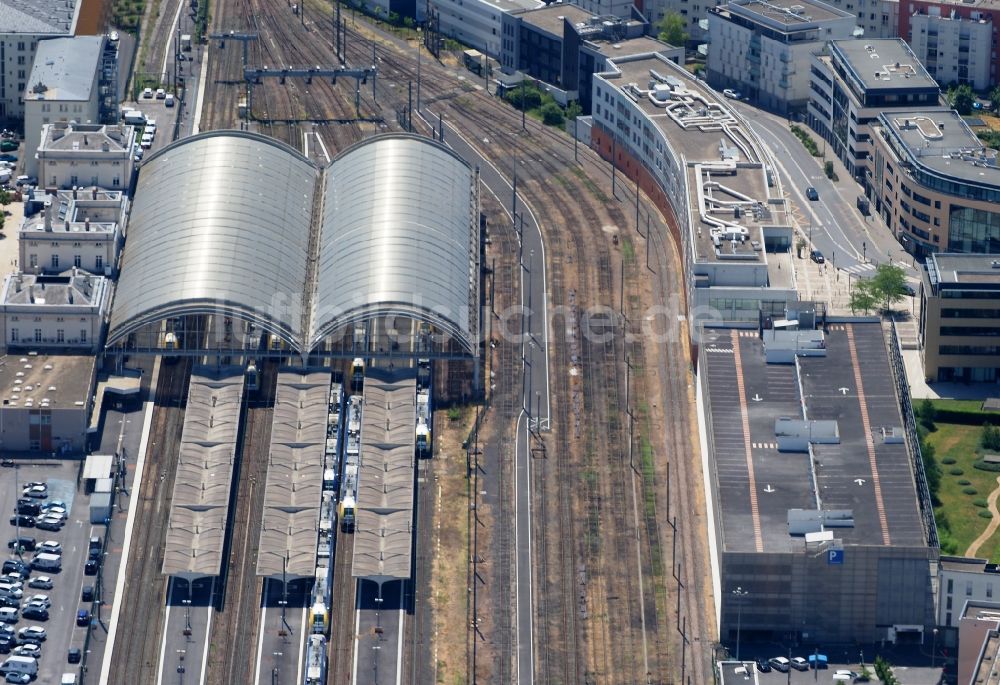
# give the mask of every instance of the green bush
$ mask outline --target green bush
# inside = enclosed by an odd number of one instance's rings
[[[798,126],[793,124],[790,128],[791,132],[799,138],[803,145],[812,156],[820,156],[820,151],[815,141],[805,130]]]
[[[974,506],[982,508],[986,508],[988,505],[987,499],[983,498],[976,498],[973,502]]]
[[[973,467],[980,470],[992,472],[1000,472],[1000,463],[994,462],[986,462],[982,459],[978,459],[973,463]]]
[[[541,107],[541,112],[544,124],[552,126],[562,126],[564,122],[564,116],[562,108],[555,102],[549,102]]]
[[[978,493],[978,491],[973,487],[970,486],[968,487],[963,488],[962,492],[967,495],[974,495]]]
[[[957,462],[956,458],[949,456],[941,458],[940,463],[946,465],[951,465]]]
[[[964,474],[964,470],[961,468],[956,466],[949,469],[949,474],[955,476],[960,476]]]
[[[1000,428],[993,426],[988,422],[983,425],[980,442],[984,450],[995,452],[1000,451]]]
[[[506,101],[517,109],[526,109],[530,110],[535,109],[541,106],[543,99],[542,92],[538,87],[533,84],[526,84],[523,86],[518,86],[510,89],[503,96]]]
[[[957,480],[957,484],[961,486],[966,486],[971,485],[971,481],[965,478]]]
[[[978,516],[979,516],[985,519],[992,519],[993,515],[990,511],[984,509],[978,512]]]

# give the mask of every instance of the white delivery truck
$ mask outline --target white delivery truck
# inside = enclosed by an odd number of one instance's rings
[[[0,667],[0,672],[5,673],[21,673],[26,674],[32,677],[36,676],[38,672],[38,667],[37,660],[33,657],[14,656],[5,660]]]
[[[126,110],[123,114],[124,123],[128,125],[141,126],[145,124],[146,118],[142,112],[138,110]]]
[[[38,553],[32,558],[31,565],[33,569],[48,571],[57,571],[61,570],[61,556],[56,554],[44,553]]]

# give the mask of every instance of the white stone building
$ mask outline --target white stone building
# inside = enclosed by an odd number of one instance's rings
[[[103,276],[95,276],[82,270],[73,268],[57,275],[34,275],[16,273],[6,276],[0,298],[0,323],[5,346],[9,349],[58,350],[72,350],[78,353],[96,353],[101,346],[108,318],[111,299],[111,281]]]
[[[99,123],[100,90],[99,86],[100,70],[105,40],[103,36],[81,36],[40,41],[24,97],[25,151],[25,170],[28,175],[37,176],[38,166],[34,153],[40,143],[42,126],[49,123],[61,121],[75,121],[79,123]]]
[[[978,91],[988,91],[995,83],[995,74],[991,73],[996,49],[995,27],[989,14],[983,13],[981,17],[973,9],[971,18],[962,18],[956,9],[931,5],[924,12],[915,13],[909,17],[910,31],[910,45],[930,73],[940,84],[945,85],[955,82],[968,84]]]
[[[852,38],[857,27],[855,16],[817,0],[733,0],[727,4],[713,8],[709,16],[709,40],[707,66],[707,81],[716,89],[731,88],[750,98],[751,102],[763,108],[782,113],[805,109],[809,99],[810,85],[810,64],[812,55],[823,49],[827,41]]]
[[[24,117],[23,97],[39,43],[42,39],[74,35],[82,0],[0,0],[0,118],[20,119]]]
[[[19,261],[22,271],[31,274],[57,274],[73,267],[98,275],[113,277],[117,274],[117,262],[123,241],[122,228],[128,201],[122,192],[92,188],[78,191],[60,191],[54,195],[37,193],[26,201],[26,211],[36,210],[25,218],[19,232]]]
[[[43,125],[36,154],[37,174],[40,185],[46,188],[70,189],[76,186],[93,186],[114,190],[128,190],[131,181],[134,165],[133,150],[136,140],[134,127],[124,125],[104,125],[57,122]]]
[[[433,7],[437,10],[440,21],[440,30],[442,34],[496,58],[501,54],[502,15],[506,12],[535,9],[545,6],[541,0],[433,0]]]

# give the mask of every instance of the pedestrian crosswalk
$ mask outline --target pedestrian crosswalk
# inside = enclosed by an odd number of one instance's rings
[[[753,442],[751,446],[755,449],[777,449],[778,445],[774,442]]]
[[[840,270],[858,275],[865,274],[876,269],[875,265],[869,262],[864,263],[858,263],[848,267],[844,267]]]

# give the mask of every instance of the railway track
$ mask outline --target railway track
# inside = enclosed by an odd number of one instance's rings
[[[118,631],[111,665],[109,682],[115,685],[156,682],[167,580],[161,573],[169,508],[183,423],[184,405],[191,375],[191,360],[183,359],[175,364],[161,364],[156,394],[144,480],[139,487],[139,500],[131,505],[138,506],[135,522],[136,536],[148,542],[128,559],[125,575],[125,587],[119,620],[124,629]]]
[[[356,601],[357,582],[350,576],[353,560],[353,535],[338,533],[336,549],[332,593],[331,638],[328,644],[328,685],[351,685],[354,645],[354,620]]]
[[[213,603],[216,612],[203,682],[213,685],[254,682],[256,640],[251,637],[258,635],[262,582],[256,573],[256,565],[263,505],[278,362],[266,361],[261,364],[259,396],[257,400],[247,402],[241,447],[236,463],[235,503],[230,508],[229,536],[224,552],[225,564]]]

